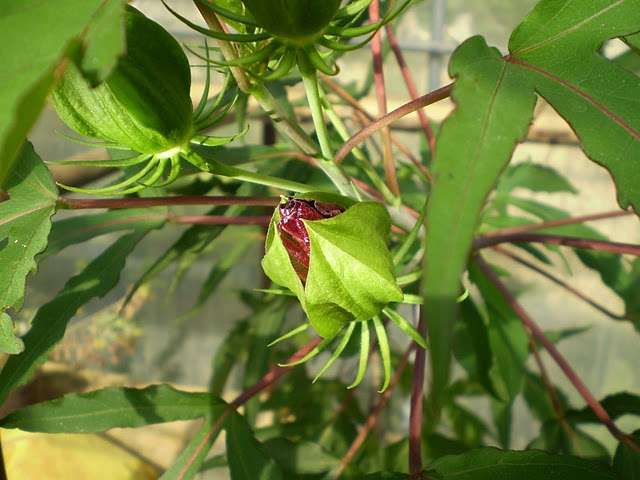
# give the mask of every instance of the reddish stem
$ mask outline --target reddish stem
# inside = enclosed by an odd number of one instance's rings
[[[423,398],[425,370],[426,350],[422,348],[416,348],[414,363],[412,390],[410,405],[409,434],[409,469],[412,476],[418,475],[422,470],[422,459],[421,455],[423,415]],[[424,337],[426,336],[426,322],[423,316],[419,314],[418,332]],[[419,306],[417,308],[419,313]]]
[[[379,399],[366,420],[347,452],[340,461],[339,465],[331,473],[327,478],[336,479],[340,477],[348,466],[353,460],[365,441],[368,435],[375,426],[380,415],[384,409],[404,370],[408,363],[408,358],[415,345],[412,344],[405,352],[393,376],[389,386],[385,392],[381,394]]]
[[[634,450],[640,453],[640,448],[630,436],[620,431],[604,408],[593,395],[579,376],[573,369],[551,341],[547,339],[543,332],[523,308],[489,265],[478,254],[476,261],[481,270],[500,292],[509,305],[518,316],[526,329],[530,331],[534,338],[542,344],[568,379],[573,385],[597,417],[607,428],[614,437]]]
[[[387,103],[382,54],[382,49],[381,32],[377,31],[374,35],[371,42],[371,49],[373,60],[375,89],[378,107],[378,112],[380,116],[386,115],[387,111]],[[388,127],[381,128],[381,135],[383,147],[383,165],[387,184],[390,190],[396,196],[400,195],[400,190],[397,178],[395,162],[391,145],[390,131]],[[373,0],[369,6],[369,15],[371,22],[375,23],[380,21],[380,11],[379,0]]]
[[[259,381],[236,397],[229,405],[229,406],[212,425],[207,434],[196,447],[194,451],[178,475],[179,480],[183,479],[186,473],[195,460],[209,442],[212,437],[221,427],[224,421],[228,415],[245,403],[258,393],[271,385],[284,375],[290,371],[292,367],[283,367],[275,364]],[[316,338],[308,343],[287,359],[286,363],[292,363],[302,358],[320,343],[321,338]]]
[[[363,122],[365,126],[374,121],[375,117],[368,112],[360,103],[335,81],[328,77],[322,75],[321,79],[332,91],[334,93],[366,118],[368,122]],[[392,142],[401,153],[407,157],[416,167],[422,171],[429,180],[433,180],[430,172],[424,164],[420,162],[406,145],[402,142],[398,140],[395,136],[391,135]]]
[[[599,220],[626,216],[635,214],[631,211],[619,210],[597,213],[554,220],[502,229],[497,230],[487,233],[486,236],[503,235],[509,235],[519,233],[524,233],[537,230],[582,223]]]
[[[385,28],[388,40],[401,72],[411,99],[414,100],[419,97],[416,86],[410,71],[396,37],[391,24],[387,24]],[[423,110],[418,109],[417,112],[421,125],[427,139],[431,153],[432,159],[435,155],[436,141],[428,118]]]
[[[225,196],[172,196],[168,197],[136,198],[61,198],[58,202],[59,208],[72,209],[115,209],[138,208],[161,206],[186,205],[236,205],[259,206],[275,207],[278,203],[280,199],[273,197],[247,197]]]
[[[545,243],[584,249],[589,249],[620,254],[627,254],[640,256],[640,245],[622,243],[573,237],[558,235],[527,233],[520,233],[508,235],[498,235],[484,236],[477,238],[474,242],[474,247],[476,250],[497,245],[504,243]]]
[[[230,216],[208,215],[185,215],[181,216],[175,215],[169,215],[166,220],[171,223],[195,225],[195,224],[206,225],[268,225],[271,220],[271,216]]]
[[[352,136],[341,148],[336,155],[336,161],[339,162],[345,158],[353,148],[357,146],[377,131],[389,125],[395,121],[419,109],[444,99],[450,96],[453,84],[451,83],[402,105],[396,109],[373,122]]]
[[[552,281],[602,313],[616,320],[625,320],[624,316],[615,313],[594,301],[586,295],[581,292],[562,280],[525,259],[501,247],[493,247],[494,250],[502,255],[507,257]]]

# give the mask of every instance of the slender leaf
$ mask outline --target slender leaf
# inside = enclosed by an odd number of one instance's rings
[[[601,404],[613,419],[629,414],[633,415],[640,416],[640,396],[626,392],[622,392],[616,394],[610,395],[601,400]],[[584,407],[583,409],[577,410],[572,410],[567,412],[566,416],[570,421],[578,423],[599,423],[598,419],[589,407]]]
[[[524,136],[531,120],[535,97],[524,74],[502,60],[498,51],[489,48],[480,36],[465,41],[454,53],[450,65],[451,75],[457,79],[452,95],[458,107],[445,122],[439,135],[434,171],[435,180],[428,208],[424,284],[425,305],[422,311],[429,327],[432,380],[436,405],[448,382],[452,342],[452,335],[457,309],[456,299],[461,292],[461,277],[465,269],[473,238],[485,200],[508,162],[517,142]]]
[[[579,458],[566,455],[553,455],[538,451],[508,451],[491,448],[484,448],[471,451],[465,454],[445,457],[435,462],[427,472],[440,480],[515,480],[519,479],[534,480],[615,480],[616,476],[608,466]]]
[[[529,355],[528,338],[520,320],[495,286],[490,283],[478,268],[474,266],[471,270],[471,278],[478,287],[486,304],[489,315],[488,333],[491,350],[494,355],[494,368],[490,373],[491,378],[498,393],[505,401],[513,401],[523,388],[525,376],[525,363]]]
[[[4,400],[12,389],[29,378],[34,368],[45,360],[48,353],[64,335],[68,323],[82,305],[96,297],[102,297],[116,285],[127,257],[147,232],[135,232],[122,237],[95,259],[79,274],[71,278],[56,298],[41,307],[33,319],[31,328],[24,337],[25,351],[9,359],[0,373],[0,401]]]
[[[498,191],[510,192],[517,187],[524,188],[536,192],[542,192],[553,193],[560,192],[577,193],[577,191],[570,181],[560,174],[558,171],[551,167],[527,161],[510,167],[505,172],[498,185]]]
[[[80,215],[53,222],[47,248],[43,255],[52,256],[69,246],[81,243],[105,234],[121,231],[144,230],[161,226],[166,218],[166,209],[161,207],[143,209],[124,209],[112,210],[96,214]]]
[[[232,480],[275,480],[284,479],[285,477],[280,468],[273,458],[271,458],[264,447],[255,438],[249,426],[241,416],[237,415],[230,418],[226,436],[227,454],[230,474]]]
[[[630,447],[624,444],[620,443],[616,450],[613,463],[613,468],[618,475],[620,480],[640,480],[640,453],[631,449]],[[633,437],[637,442],[640,441],[640,430],[634,432]]]
[[[156,385],[141,389],[112,387],[86,393],[66,395],[58,399],[29,406],[8,415],[0,423],[3,428],[17,428],[27,431],[54,433],[89,433],[100,432],[117,427],[137,427],[151,424],[192,419],[209,415],[219,416],[229,406],[223,401],[206,393],[180,391],[166,385]]]

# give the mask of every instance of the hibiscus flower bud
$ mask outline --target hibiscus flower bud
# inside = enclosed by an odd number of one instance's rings
[[[396,282],[391,256],[388,247],[391,224],[389,214],[382,204],[374,202],[356,202],[347,198],[325,193],[309,193],[293,197],[285,198],[275,211],[267,236],[262,266],[267,276],[276,284],[287,288],[297,297],[313,328],[325,339],[337,334],[347,323],[354,321],[366,321],[379,314],[388,303],[402,301],[403,295]]]
[[[302,220],[319,220],[334,217],[345,211],[340,205],[313,200],[290,198],[279,206],[280,219],[277,224],[277,228],[284,246],[287,251],[293,267],[303,283],[306,282],[309,267],[310,247],[309,235]]]

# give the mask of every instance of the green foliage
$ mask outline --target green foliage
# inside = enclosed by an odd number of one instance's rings
[[[191,68],[176,38],[120,0],[40,2],[29,0],[4,7],[0,19],[6,82],[0,95],[0,357],[0,403],[27,381],[63,338],[71,321],[86,305],[114,289],[134,248],[153,229],[166,228],[168,242],[159,253],[145,252],[145,271],[128,289],[120,308],[124,319],[147,299],[186,300],[187,309],[171,319],[159,352],[147,362],[160,371],[184,359],[184,343],[202,324],[191,323],[210,301],[239,297],[245,311],[236,319],[218,318],[222,305],[211,305],[216,323],[228,325],[215,352],[203,347],[197,354],[210,357],[209,392],[187,392],[165,385],[74,393],[12,411],[0,421],[0,427],[52,433],[97,433],[113,428],[195,419],[202,422],[161,478],[185,480],[211,468],[227,467],[232,479],[330,479],[406,479],[419,451],[423,471],[411,476],[442,480],[545,479],[639,480],[640,462],[630,436],[615,450],[590,428],[599,421],[591,406],[572,407],[550,362],[562,363],[525,316],[516,297],[529,286],[506,254],[494,259],[484,236],[517,241],[499,251],[518,249],[531,264],[568,276],[575,258],[624,304],[625,312],[600,308],[610,319],[627,321],[640,328],[640,259],[618,254],[622,247],[554,205],[554,199],[578,194],[573,180],[534,157],[509,166],[515,146],[525,137],[540,98],[567,120],[587,156],[611,172],[621,206],[640,210],[640,63],[640,0],[541,0],[512,33],[506,56],[475,35],[453,52],[449,70],[455,84],[418,100],[424,103],[451,93],[455,108],[436,130],[437,148],[431,153],[420,131],[421,166],[402,143],[389,156],[373,142],[335,155],[359,125],[345,120],[346,105],[381,92],[376,60],[360,82],[335,86],[317,73],[336,75],[344,52],[365,46],[376,31],[418,2],[402,0],[383,2],[380,22],[367,18],[372,1],[194,0],[208,28],[170,11],[196,31],[216,39],[187,49],[205,71],[204,93],[193,107],[190,97]],[[123,153],[105,160],[62,160],[57,164],[119,169],[116,182],[93,190],[70,186],[75,192],[119,196],[116,207],[140,207],[138,195],[174,207],[126,208],[84,213],[82,209],[105,206],[105,202],[59,196],[51,174],[25,138],[51,90],[61,118],[79,133],[95,139],[78,141]],[[53,264],[65,249],[108,234],[111,244],[37,309],[30,324],[15,314],[22,306],[27,278],[42,257]],[[638,423],[640,402],[636,391],[606,395],[599,403],[619,425]],[[274,212],[267,232],[263,230],[279,192],[282,204],[300,199],[316,213],[300,220],[300,239],[284,229],[282,206]],[[255,121],[254,102],[260,106],[280,135],[265,127],[265,145],[250,145],[245,123]],[[551,343],[578,341],[586,328],[563,324],[543,333]],[[549,235],[579,237],[589,249],[568,250],[546,241]],[[266,236],[263,269],[276,288],[253,276],[260,255],[252,248]],[[604,43],[618,37],[629,49],[610,61],[602,53]],[[232,112],[240,134],[209,135]],[[510,20],[518,4],[482,10]],[[540,428],[525,438],[519,426],[532,415]],[[210,458],[209,451],[224,430],[226,451]],[[422,401],[416,394],[422,369],[430,383]],[[308,104],[314,129],[310,135],[299,108]],[[231,273],[242,283],[235,291],[220,286]],[[307,101],[290,100],[291,89],[301,83]],[[202,283],[186,293],[185,279],[195,272]],[[223,73],[222,88],[213,95],[213,71]],[[417,103],[408,103],[391,115],[414,113]],[[426,366],[411,350],[430,349]],[[382,61],[393,61],[391,44],[383,46]],[[294,367],[319,356],[323,366]],[[362,135],[382,129],[375,118]],[[229,405],[222,400],[239,389],[243,392]],[[407,411],[413,433],[421,428],[419,439],[407,433]],[[63,219],[50,220],[57,209],[66,209]],[[392,194],[394,172],[402,191]],[[90,330],[79,321],[72,332]],[[588,292],[599,307],[607,302]],[[527,442],[526,451],[507,450]]]
[[[51,226],[51,217],[55,211],[58,194],[51,176],[30,143],[26,143],[21,152],[17,166],[13,169],[6,185],[9,199],[0,204],[0,290],[0,316],[1,320],[0,351],[13,354],[19,353],[22,349],[19,341],[14,337],[12,323],[8,314],[4,313],[9,308],[16,310],[21,308],[25,292],[26,277],[36,269],[36,256],[45,249]]]
[[[459,480],[488,480],[498,478],[506,480],[521,478],[529,480],[613,480],[617,477],[608,466],[573,457],[562,455],[553,455],[537,451],[507,451],[489,448],[484,448],[471,451],[461,455],[445,457],[435,462],[426,473],[442,480],[454,479]]]
[[[117,427],[137,427],[145,425],[197,418],[209,415],[218,416],[228,407],[225,402],[206,393],[184,392],[165,385],[158,385],[141,389],[113,387],[81,394],[70,394],[55,400],[38,404],[24,408],[5,417],[0,423],[3,428],[18,428],[22,430],[52,433],[87,433],[100,432]]]
[[[59,294],[52,300],[40,308],[33,319],[31,328],[23,338],[25,348],[22,353],[9,359],[0,373],[0,400],[6,399],[12,389],[28,380],[35,368],[46,360],[48,353],[64,335],[67,325],[79,308],[93,298],[104,296],[117,284],[121,271],[125,267],[126,258],[144,236],[146,231],[127,234],[119,239],[86,267],[83,271],[69,280]]]
[[[457,307],[456,299],[461,293],[460,280],[465,269],[474,234],[484,202],[509,160],[517,142],[523,137],[531,120],[535,97],[532,92],[521,88],[528,83],[525,75],[502,60],[498,52],[489,48],[481,37],[474,37],[460,46],[453,55],[450,66],[450,74],[457,79],[452,96],[458,107],[445,122],[439,135],[434,169],[435,183],[429,199],[426,226],[430,233],[426,238],[425,268],[423,281],[425,301],[423,314],[429,321],[430,350],[433,387],[438,401],[448,381],[452,343],[452,336]],[[466,138],[463,143],[455,138]]]
[[[105,79],[114,64],[116,58],[124,49],[122,26],[123,0],[65,0],[64,4],[34,0],[5,4],[0,15],[0,28],[4,47],[0,56],[0,62],[3,66],[3,85],[0,97],[0,188],[3,188],[26,135],[36,120],[44,105],[46,97],[63,69],[70,65],[73,58],[80,57],[83,70],[97,79]],[[84,52],[80,47],[80,42],[84,42]]]

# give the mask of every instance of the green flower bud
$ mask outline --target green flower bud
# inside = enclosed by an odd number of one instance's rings
[[[335,336],[345,324],[354,321],[366,321],[379,314],[388,303],[402,301],[403,295],[395,280],[392,261],[388,246],[390,230],[390,218],[383,205],[373,202],[354,202],[343,197],[325,194],[306,194],[285,201],[274,213],[266,241],[266,253],[261,263],[266,274],[274,283],[288,288],[297,296],[313,327],[323,337],[327,338]],[[283,223],[282,213],[289,215],[301,215],[299,220],[304,226],[304,233],[287,217]],[[308,264],[301,272],[300,263],[305,264],[308,252]],[[301,251],[295,252],[295,242],[300,245]],[[304,250],[308,241],[308,250]]]
[[[247,9],[253,16],[258,24],[268,32],[276,36],[290,41],[298,45],[304,45],[312,43],[327,27],[340,7],[341,0],[242,0]]]
[[[53,103],[61,119],[71,128],[80,134],[129,148],[140,153],[153,154],[169,151],[188,142],[192,134],[192,105],[189,92],[191,80],[188,61],[178,42],[162,27],[131,7],[127,7],[126,18],[126,52],[105,82],[93,89],[76,66],[70,63],[53,93]]]

